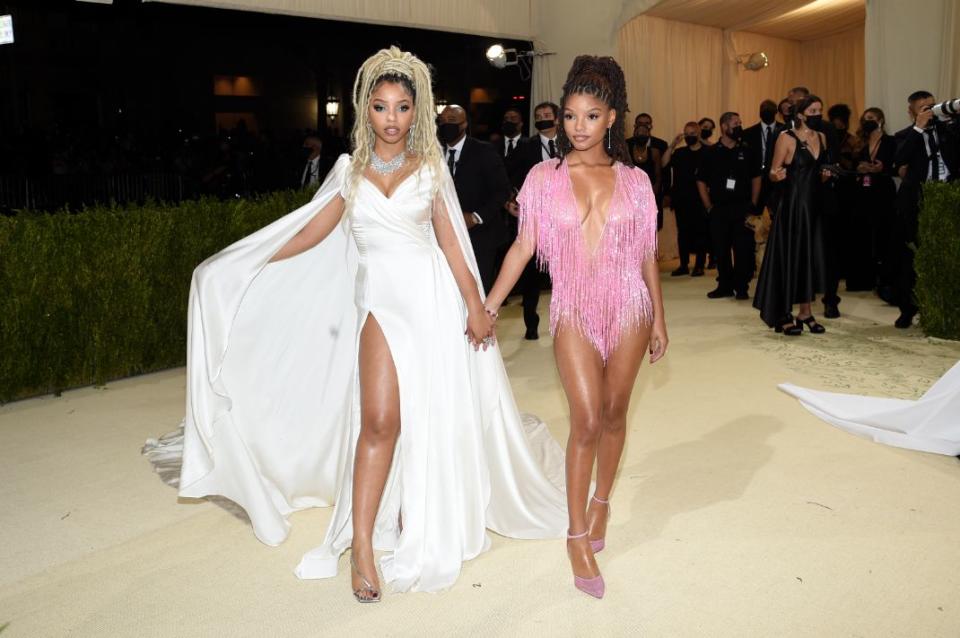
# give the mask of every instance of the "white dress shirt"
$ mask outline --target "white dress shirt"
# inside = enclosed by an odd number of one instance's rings
[[[951,174],[948,167],[944,161],[942,153],[940,149],[941,143],[940,137],[936,128],[931,129],[938,146],[937,159],[939,170],[939,181],[943,182],[947,182]],[[931,158],[931,150],[929,140],[924,129],[914,126],[914,130],[920,133],[924,141],[925,149],[928,158]],[[933,162],[928,160],[928,169],[926,179],[928,181],[933,181]]]
[[[549,142],[552,140],[554,143],[555,154],[558,152],[557,144],[558,145],[556,134],[553,138],[549,138],[540,133],[539,138],[541,149],[541,156],[543,161],[550,159],[549,148]]]
[[[315,158],[308,160],[304,168],[301,179],[301,187],[314,186],[320,182],[319,169],[319,155]]]
[[[520,133],[514,137],[504,137],[504,156],[506,157],[509,151],[511,141],[515,151],[519,144],[521,137]]]

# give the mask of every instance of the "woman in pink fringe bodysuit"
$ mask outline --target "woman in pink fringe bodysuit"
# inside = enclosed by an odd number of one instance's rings
[[[569,522],[567,548],[577,588],[590,595],[602,598],[605,586],[594,555],[604,548],[609,509],[608,500],[624,445],[629,400],[644,353],[650,350],[652,363],[664,356],[668,344],[656,257],[656,202],[647,174],[631,165],[625,142],[624,123],[627,108],[624,75],[611,57],[579,56],[574,62],[563,88],[559,142],[561,158],[542,162],[531,170],[518,197],[520,232],[503,263],[502,270],[484,306],[493,318],[533,255],[552,275],[551,327],[558,370],[569,404],[571,428],[566,451],[566,481]],[[594,461],[598,462],[595,492],[587,501]]]

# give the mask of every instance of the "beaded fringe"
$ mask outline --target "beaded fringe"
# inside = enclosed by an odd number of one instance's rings
[[[575,327],[594,344],[605,364],[618,345],[623,332],[653,322],[653,311],[650,296],[642,276],[642,263],[656,257],[656,205],[649,179],[643,171],[616,164],[616,187],[607,212],[607,220],[594,253],[590,253],[582,234],[577,206],[567,166],[558,166],[559,160],[549,160],[538,165],[531,170],[518,197],[520,236],[535,241],[538,266],[548,269],[554,284],[551,306],[551,333],[555,335],[559,324]]]

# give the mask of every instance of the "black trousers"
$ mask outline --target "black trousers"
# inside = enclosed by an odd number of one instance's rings
[[[895,223],[896,233],[898,238],[895,273],[893,285],[894,291],[894,301],[902,313],[910,314],[915,313],[917,309],[914,292],[917,277],[914,267],[914,251],[910,244],[919,245],[918,221],[922,191],[920,186],[909,184],[902,184],[897,199],[897,219]]]
[[[745,226],[746,217],[750,209],[750,204],[718,204],[709,212],[711,237],[713,242],[713,254],[717,262],[719,280],[718,289],[725,291],[747,292],[755,269],[755,243],[753,231]]]
[[[489,294],[495,282],[497,273],[498,261],[498,249],[495,247],[489,247],[474,245],[474,251],[478,269],[484,289],[485,294]]]
[[[533,257],[527,264],[518,282],[518,287],[522,297],[522,304],[524,321],[527,331],[537,332],[539,324],[539,317],[537,310],[540,294],[540,272],[536,265],[536,257]]]
[[[826,270],[825,275],[825,288],[822,300],[825,305],[838,305],[841,300],[838,294],[839,283],[841,276],[841,250],[844,244],[844,237],[847,225],[845,216],[849,212],[840,209],[840,199],[835,185],[824,185],[823,192],[821,223]]]
[[[703,268],[705,264],[705,259],[708,246],[709,234],[707,226],[708,222],[706,214],[701,204],[694,202],[687,202],[680,200],[674,202],[674,208],[677,224],[678,248],[681,267],[688,267],[690,255],[695,254],[695,268]]]

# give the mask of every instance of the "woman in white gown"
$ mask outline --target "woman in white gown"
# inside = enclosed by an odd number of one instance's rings
[[[380,599],[373,549],[386,551],[379,562],[385,579],[395,591],[436,591],[453,585],[464,562],[489,547],[486,529],[517,538],[560,538],[566,529],[562,451],[541,422],[520,418],[481,297],[478,273],[457,196],[437,145],[429,70],[418,58],[392,47],[371,57],[360,69],[354,89],[353,156],[341,156],[312,202],[208,259],[195,270],[190,300],[187,407],[180,486],[181,496],[223,495],[244,507],[260,540],[276,545],[287,536],[290,511],[336,503],[323,545],[305,555],[295,572],[301,579],[335,576],[340,555],[352,546],[352,586],[358,601],[372,602]]]

